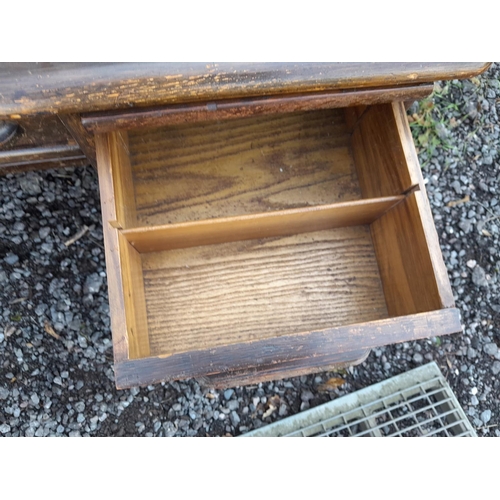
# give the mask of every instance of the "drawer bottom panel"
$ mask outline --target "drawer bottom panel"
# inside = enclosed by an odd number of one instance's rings
[[[354,226],[283,237],[244,241],[142,254],[142,262],[151,355],[165,355],[322,329],[337,326],[386,318],[387,310],[375,254],[368,226]]]

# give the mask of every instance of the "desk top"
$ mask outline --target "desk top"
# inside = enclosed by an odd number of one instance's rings
[[[481,73],[488,67],[489,63],[0,63],[0,117],[16,119],[23,115],[54,113],[79,113],[113,109],[246,97],[335,90],[379,88],[429,83],[438,80],[468,78]]]

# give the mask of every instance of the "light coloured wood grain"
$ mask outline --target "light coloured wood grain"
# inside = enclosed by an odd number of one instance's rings
[[[405,108],[404,103],[392,103],[392,107],[399,136],[406,162],[411,175],[418,183],[420,194],[416,199],[428,249],[433,271],[442,305],[442,307],[454,307],[455,303],[447,270],[444,262],[434,221],[424,182],[421,168],[409,125]]]
[[[135,191],[130,162],[127,133],[124,131],[116,131],[108,134],[110,161],[112,165],[114,192],[116,208],[117,224],[118,227],[132,227],[137,224],[137,220],[135,198]]]
[[[135,189],[138,225],[158,225],[249,214],[328,204],[361,198],[357,177],[348,145],[349,139],[341,109],[248,118],[229,121],[192,124],[148,130],[129,131],[130,153]]]
[[[120,254],[120,250],[118,238],[118,231],[110,225],[110,221],[116,221],[117,217],[114,192],[115,192],[109,138],[106,134],[95,136],[102,216],[108,289],[114,358],[115,363],[128,359],[127,322],[126,322]]]
[[[423,198],[428,202],[421,168],[416,151],[410,127],[408,121],[407,114],[404,103],[391,103],[392,113],[394,117],[394,123],[397,134],[398,140],[401,146],[401,150],[404,157],[405,164],[413,183],[417,185],[424,195]]]
[[[145,254],[142,255],[151,355],[170,355],[175,353],[261,339],[384,318],[387,314],[376,260],[368,226],[357,226],[286,237],[247,241]]]
[[[390,316],[399,316],[430,311],[453,306],[451,289],[447,290],[439,286],[439,281],[434,271],[432,251],[428,245],[428,221],[424,222],[422,216],[423,201],[421,191],[409,194],[404,201],[386,213],[371,225],[372,235],[388,310]]]
[[[124,236],[140,253],[222,243],[260,238],[290,235],[354,225],[370,224],[393,206],[402,200],[403,196],[390,197],[368,200],[360,200],[329,205],[252,215],[159,226],[136,228],[122,231]]]
[[[135,359],[149,356],[150,352],[147,322],[147,316],[141,257],[137,251],[126,239],[121,233],[119,233],[120,259],[123,286],[124,304],[127,328],[127,334],[129,350],[129,359]]]
[[[391,104],[382,104],[368,108],[358,121],[352,135],[352,149],[358,175],[359,183],[363,197],[370,198],[383,196],[400,195],[410,191],[418,185],[418,178],[413,169],[409,169],[393,108]]]

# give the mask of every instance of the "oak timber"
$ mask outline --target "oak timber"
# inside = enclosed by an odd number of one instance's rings
[[[239,344],[204,349],[200,346],[191,352],[126,361],[117,364],[115,368],[117,388],[127,388],[139,385],[147,385],[164,381],[223,374],[233,371],[251,372],[256,366],[263,370],[281,365],[285,368],[291,364],[310,367],[312,372],[319,363],[328,365],[336,362],[342,353],[352,353],[354,349],[362,350],[400,342],[407,342],[429,337],[430,333],[437,336],[455,333],[462,330],[459,311],[453,308],[396,318],[391,318],[354,325],[341,326],[320,331],[306,332]]]
[[[1,63],[0,68],[0,119],[15,119],[24,114],[80,113],[112,109],[259,96],[339,90],[404,86],[431,83],[437,80],[472,77],[484,71],[490,64],[484,63]]]
[[[120,256],[120,262],[122,277],[123,291],[127,330],[128,346],[129,350],[128,357],[132,359],[150,356],[149,340],[147,326],[147,316],[141,258],[138,252],[130,245],[122,234],[119,234]]]
[[[122,271],[118,230],[109,223],[117,220],[117,213],[114,194],[115,190],[114,178],[116,166],[112,164],[111,158],[115,156],[107,134],[96,135],[96,148],[103,227],[108,290],[114,358],[115,364],[129,358],[129,352]]]
[[[156,379],[159,365],[164,371],[162,379],[184,378],[181,372],[200,353],[215,353],[224,348],[230,357],[220,371],[202,355],[201,365],[184,376],[199,376],[219,384],[269,379],[292,374],[302,374],[338,363],[352,362],[371,347],[385,343],[380,333],[399,326],[405,329],[401,336],[411,336],[411,329],[422,320],[409,314],[423,313],[429,316],[433,328],[441,328],[441,316],[433,316],[453,306],[450,287],[440,276],[438,243],[426,197],[418,191],[424,185],[407,136],[403,102],[342,110],[332,109],[214,121],[117,131],[97,136],[112,168],[114,214],[109,214],[105,233],[118,240],[119,259],[108,257],[122,269],[120,279],[110,286],[110,298],[115,293],[126,311],[117,315],[126,329],[124,355],[116,366],[118,387],[123,381],[123,369],[137,369],[135,385]],[[371,340],[361,345],[355,335],[306,359],[293,350],[275,353],[272,363],[261,362],[261,350],[279,344],[281,338],[312,335],[325,330],[343,335],[359,326]],[[251,366],[243,361],[252,345],[256,349]],[[379,322],[393,315],[403,318],[388,326]],[[456,332],[457,314],[447,317]]]
[[[305,363],[303,359],[292,359],[282,363],[275,363],[271,365],[264,365],[224,372],[203,377],[197,377],[197,381],[203,386],[212,388],[221,389],[231,387],[247,385],[293,377],[308,375],[312,373],[331,372],[339,372],[364,362],[370,353],[370,350],[360,350],[349,352],[326,352],[318,353],[312,363]]]
[[[62,114],[58,116],[60,120],[77,143],[88,159],[93,166],[97,167],[94,134],[90,133],[82,126],[80,114]]]
[[[363,195],[367,197],[417,191],[406,198],[404,202],[373,223],[371,229],[380,269],[388,310],[391,317],[455,306],[449,281],[442,257],[434,224],[423,181],[421,170],[413,143],[403,103],[392,103],[370,107],[360,114],[352,135],[352,149]]]
[[[328,204],[362,198],[349,146],[349,139],[342,110],[323,110],[311,112],[248,118],[221,122],[200,123],[160,128],[129,131],[129,146],[137,212],[137,225],[142,226],[168,224]]]
[[[348,107],[344,109],[344,116],[348,132],[352,134],[353,131],[364,112],[369,108],[365,105],[359,105],[357,106]]]
[[[434,270],[432,250],[428,245],[428,221],[424,221],[422,214],[424,206],[421,192],[417,191],[408,195],[404,201],[389,211],[371,225],[372,236],[383,285],[389,316],[398,316],[440,309],[444,307],[453,307],[454,303],[450,288],[441,286]]]
[[[108,134],[109,160],[112,164],[114,193],[116,210],[116,221],[108,221],[120,228],[133,227],[137,224],[137,219],[133,179],[129,156],[129,150],[127,132],[117,131]]]
[[[346,202],[329,205],[241,216],[159,226],[149,226],[125,230],[121,232],[131,244],[141,253],[222,243],[260,238],[290,235],[354,225],[370,224],[393,206],[403,200],[403,195],[383,198]]]
[[[385,318],[387,314],[378,268],[368,226],[355,226],[284,237],[254,240],[159,252],[142,254],[151,355],[164,355],[266,338]]]
[[[89,163],[75,140],[55,116],[43,116],[24,118],[16,121],[17,127],[15,134],[0,146],[0,174],[12,173],[35,169],[57,168],[61,167],[87,165]]]
[[[425,234],[426,241],[436,283],[442,303],[442,307],[454,307],[455,303],[449,278],[447,269],[444,262],[434,221],[423,178],[422,172],[409,125],[406,111],[402,103],[393,103],[392,107],[399,136],[406,162],[406,167],[411,173],[412,178],[417,181],[419,188],[420,194],[417,198],[417,202],[421,219]]]
[[[354,129],[352,136],[352,149],[359,180],[360,187],[364,197],[371,198],[405,193],[418,186],[418,179],[414,170],[408,168],[401,138],[398,129],[392,104],[383,104],[370,107],[363,112]]]
[[[432,93],[433,85],[423,85],[383,89],[319,92],[295,95],[287,95],[276,97],[259,97],[208,102],[199,104],[181,104],[143,110],[122,110],[113,112],[94,114],[88,114],[82,118],[82,124],[89,130],[102,133],[119,129],[134,129],[144,127],[155,127],[215,120],[225,120],[260,115],[296,112],[322,109],[343,108],[349,106],[370,105],[395,101],[420,100]]]

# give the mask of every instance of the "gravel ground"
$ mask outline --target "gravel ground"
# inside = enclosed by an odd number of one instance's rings
[[[99,199],[96,175],[91,167],[11,175],[0,177],[0,435],[9,436],[123,436],[201,436],[237,435],[382,380],[433,360],[438,363],[479,435],[500,436],[500,303],[499,288],[500,250],[499,155],[500,65],[495,65],[481,77],[467,81],[442,83],[432,102],[415,105],[409,111],[416,119],[413,126],[441,245],[458,308],[462,311],[463,334],[375,349],[363,364],[341,373],[320,374],[222,391],[206,390],[193,380],[122,391],[114,389],[112,351]],[[342,378],[345,384],[326,392],[322,384],[332,377]],[[65,243],[86,226],[89,231],[68,247]]]

